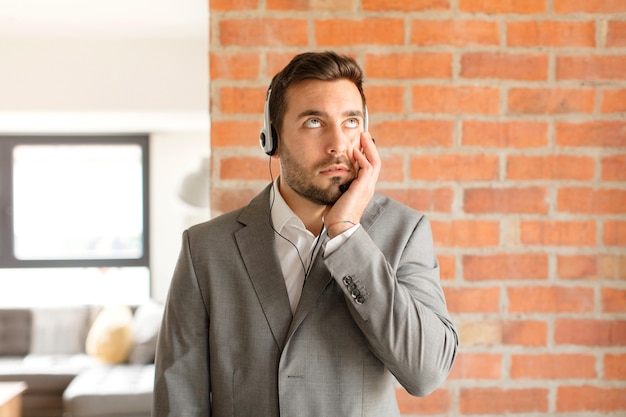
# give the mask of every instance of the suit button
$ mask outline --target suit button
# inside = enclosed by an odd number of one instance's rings
[[[354,289],[352,290],[351,291],[351,296],[356,299],[357,298],[362,295],[359,293],[361,292],[357,289]]]
[[[357,285],[355,283],[351,283],[353,284],[348,285],[348,288],[351,292],[355,290],[356,288],[357,290]]]
[[[351,276],[345,276],[343,279],[343,283],[347,286],[353,283],[353,280]]]
[[[365,300],[365,297],[362,295],[358,295],[355,300],[357,304],[363,304]]]

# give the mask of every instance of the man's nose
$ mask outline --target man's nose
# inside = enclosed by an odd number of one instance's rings
[[[350,148],[354,139],[351,134],[352,132],[347,131],[341,126],[335,126],[328,131],[327,153],[332,154],[342,154],[347,152]]]

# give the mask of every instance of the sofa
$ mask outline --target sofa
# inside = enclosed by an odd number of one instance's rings
[[[22,400],[22,417],[149,417],[151,412],[156,342],[164,307],[158,303],[150,301],[138,306],[79,306],[16,308],[0,308],[0,381],[23,381],[28,385]]]

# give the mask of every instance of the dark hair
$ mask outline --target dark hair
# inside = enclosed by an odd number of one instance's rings
[[[274,76],[269,88],[270,95],[269,107],[270,119],[276,131],[280,134],[285,114],[287,110],[287,99],[286,94],[289,87],[299,82],[312,79],[324,81],[332,81],[342,79],[346,79],[353,82],[361,95],[363,106],[367,105],[363,89],[363,73],[359,65],[353,58],[328,51],[329,52],[308,52],[300,54],[294,57],[285,68]]]

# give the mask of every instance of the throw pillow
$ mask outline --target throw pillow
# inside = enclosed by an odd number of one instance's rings
[[[128,358],[129,363],[134,364],[146,364],[154,362],[155,358],[157,339],[163,315],[164,309],[163,305],[154,301],[150,301],[138,307],[133,319],[132,326],[132,330],[134,343]]]
[[[121,363],[126,361],[133,343],[131,326],[132,320],[132,313],[129,307],[125,306],[106,306],[98,315],[89,331],[86,341],[86,353],[103,362],[111,364]]]
[[[87,306],[71,306],[65,307],[59,306],[57,307],[35,307],[32,311],[33,318],[32,325],[32,336],[30,350],[30,354],[45,355],[62,355],[84,353],[85,341],[89,328],[90,308]]]

